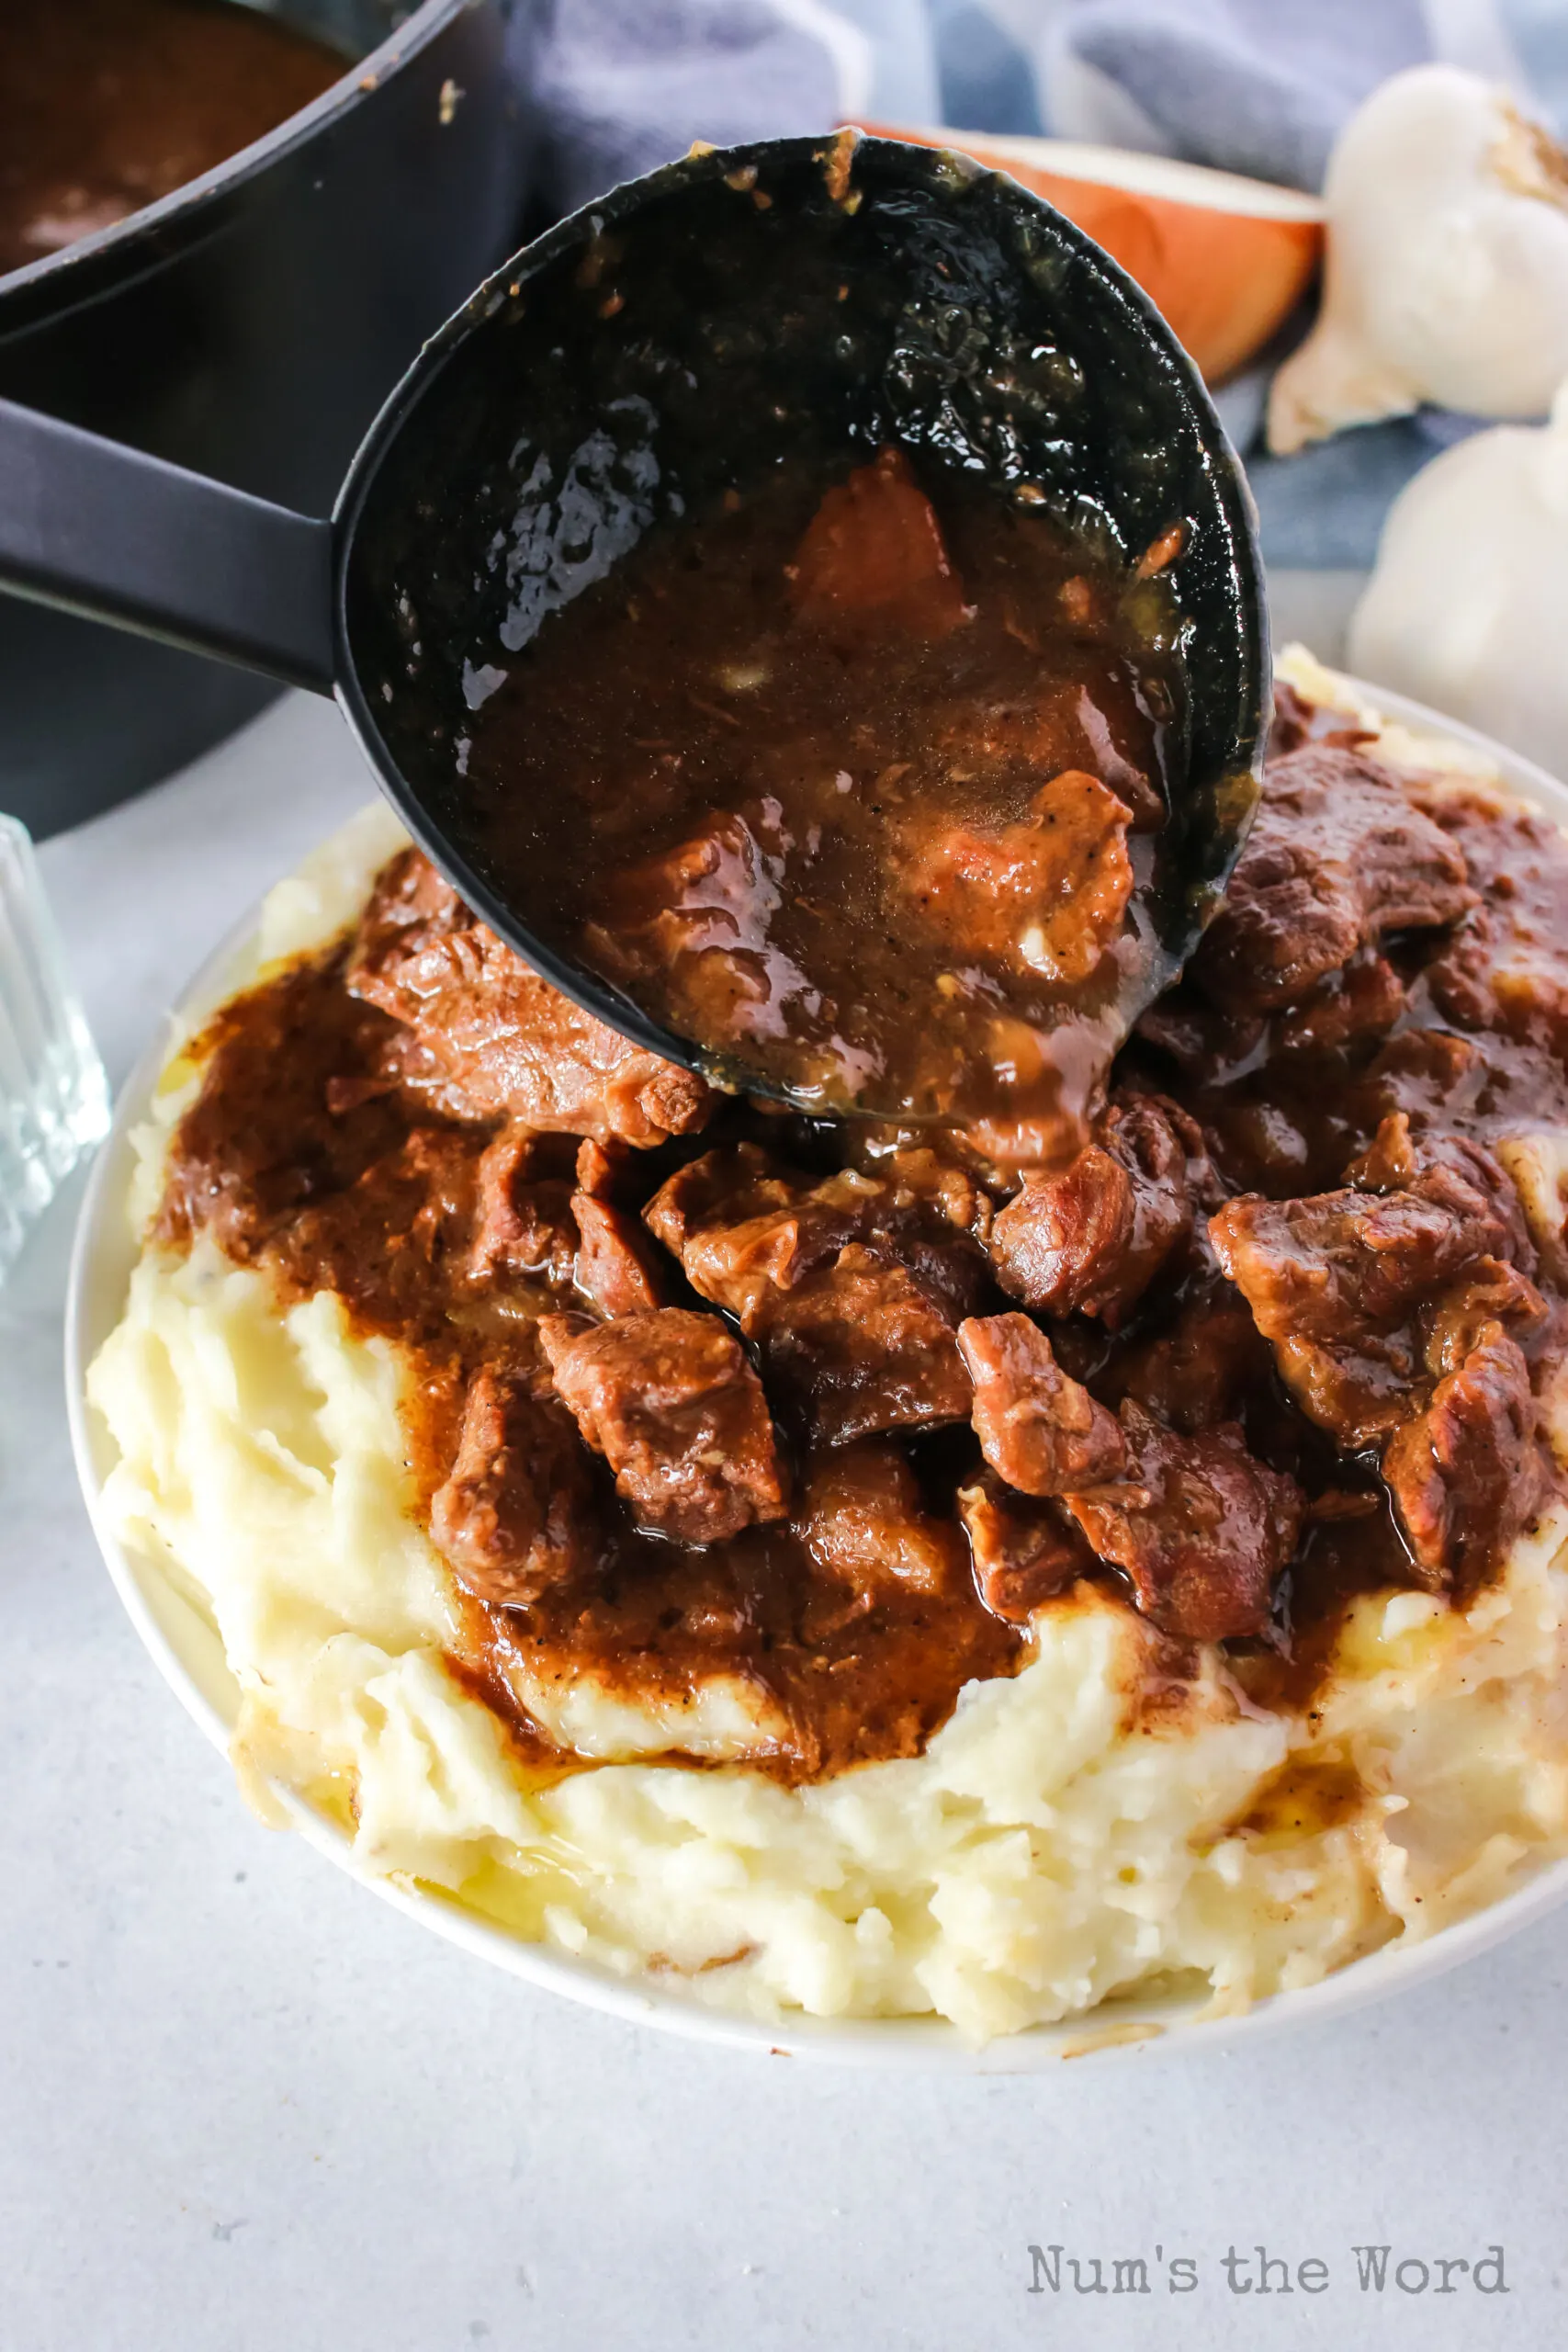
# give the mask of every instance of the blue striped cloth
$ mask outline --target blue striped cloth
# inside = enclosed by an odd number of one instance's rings
[[[1400,67],[1438,56],[1506,83],[1560,131],[1568,130],[1568,0],[548,0],[536,77],[555,200],[565,209],[705,139],[718,142],[823,127],[844,117],[1095,141],[1157,152],[1303,187],[1317,188],[1337,130],[1371,88]],[[1475,422],[1436,413],[1359,429],[1280,462],[1257,447],[1261,386],[1236,386],[1223,403],[1254,482],[1270,565],[1316,570],[1369,567],[1387,503],[1423,462]]]

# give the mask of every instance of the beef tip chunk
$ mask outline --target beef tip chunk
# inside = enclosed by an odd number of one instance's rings
[[[1449,1031],[1407,1026],[1390,1037],[1378,1052],[1366,1074],[1369,1090],[1386,1110],[1455,1120],[1473,1104],[1486,1082],[1485,1058],[1479,1042]]]
[[[580,1237],[574,1262],[573,1278],[577,1291],[605,1319],[655,1310],[665,1303],[665,1278],[655,1248],[638,1219],[592,1193],[580,1191],[571,1195],[570,1209]]]
[[[904,1266],[886,1262],[862,1245],[852,1245],[792,1290],[775,1295],[752,1325],[770,1382],[795,1421],[819,1444],[836,1444],[881,1431],[967,1419],[972,1394],[949,1316]]]
[[[896,1591],[930,1595],[950,1588],[962,1567],[962,1544],[954,1528],[925,1512],[914,1470],[895,1443],[874,1440],[852,1444],[814,1459],[794,1526],[819,1570],[849,1586],[870,1605]]]
[[[993,1202],[968,1170],[954,1165],[928,1147],[904,1146],[878,1159],[868,1171],[885,1187],[888,1226],[904,1229],[903,1221],[914,1216],[928,1219],[934,1233],[968,1234],[982,1244],[988,1238],[993,1216]]]
[[[900,885],[917,903],[924,921],[969,958],[976,956],[1058,982],[1075,983],[1089,978],[1120,932],[1134,888],[1127,841],[1134,812],[1088,770],[1066,770],[1043,784],[1031,798],[1029,819],[988,831],[961,825],[907,822],[901,832]]]
[[[1271,1366],[1270,1351],[1244,1300],[1225,1283],[1201,1286],[1196,1295],[1184,1303],[1170,1328],[1114,1355],[1103,1374],[1103,1394],[1116,1401],[1130,1396],[1171,1428],[1190,1434],[1235,1419],[1247,1394],[1268,1389]]]
[[[1165,1632],[1188,1640],[1220,1641],[1259,1634],[1268,1626],[1274,1581],[1292,1557],[1305,1501],[1295,1482],[1254,1458],[1235,1423],[1189,1437],[1166,1429],[1131,1400],[1120,1411],[1130,1464],[1126,1484],[1067,1496],[1066,1502],[1095,1554],[1129,1575],[1140,1611]]]
[[[1358,752],[1312,744],[1268,767],[1262,801],[1225,899],[1189,969],[1216,1003],[1243,1011],[1269,1012],[1298,1003],[1318,983],[1391,931],[1453,923],[1475,902],[1461,850],[1412,799],[1390,771]]]
[[[1059,1367],[1047,1335],[1027,1317],[1014,1313],[966,1320],[958,1328],[958,1347],[974,1385],[972,1419],[987,1464],[1009,1486],[1033,1497],[1055,1496],[1116,1477],[1124,1467],[1125,1451],[1117,1419]]]
[[[677,1256],[695,1290],[733,1315],[760,1349],[769,1381],[795,1420],[824,1442],[841,1442],[884,1430],[968,1417],[969,1391],[952,1328],[977,1299],[986,1266],[972,1228],[985,1220],[977,1188],[962,1180],[945,1184],[919,1154],[875,1180],[847,1170],[814,1187],[782,1174],[763,1153],[746,1146],[705,1157],[672,1177],[644,1211],[649,1227]]]
[[[1003,789],[1026,768],[1047,779],[1070,771],[1092,773],[1133,811],[1134,832],[1158,830],[1169,811],[1156,780],[1160,768],[1156,725],[1148,713],[1128,702],[1117,712],[1102,709],[1071,679],[1051,676],[1044,664],[1026,691],[1015,680],[1001,698],[977,697],[973,688],[928,707],[922,729],[928,745],[949,769],[969,776],[995,777]],[[1041,614],[1010,602],[1007,605],[1007,633],[1039,655]],[[1103,605],[1087,579],[1067,585]]]
[[[778,1020],[777,1001],[795,974],[771,943],[771,923],[779,903],[784,851],[756,811],[751,820],[739,811],[711,815],[698,833],[671,849],[612,876],[605,893],[606,921],[588,925],[584,938],[600,967],[624,985],[660,979],[680,1024],[709,1043],[732,1043],[772,1034]]]
[[[695,1545],[723,1541],[750,1524],[784,1517],[787,1506],[774,1434],[761,1387],[735,1339],[716,1317],[671,1308],[624,1317],[583,1331],[576,1317],[543,1317],[536,1328],[558,1393],[587,1441],[613,1467],[618,1490],[643,1526]]]
[[[708,1116],[712,1098],[705,1081],[626,1040],[551,988],[474,916],[420,853],[410,850],[386,867],[359,930],[347,977],[351,992],[405,1024],[428,1067],[428,1081],[444,1108],[460,1118],[507,1117],[529,1127],[647,1147],[700,1129]]]
[[[1364,951],[1317,985],[1294,1010],[1281,1016],[1274,1032],[1273,1049],[1276,1053],[1323,1055],[1369,1047],[1370,1041],[1384,1035],[1406,1011],[1407,996],[1402,980],[1388,961],[1374,951]]]
[[[1427,966],[1422,981],[1443,1017],[1465,1030],[1507,1034],[1562,1062],[1568,1048],[1568,985],[1560,947],[1568,887],[1568,843],[1553,820],[1483,793],[1462,795],[1450,789],[1428,804],[1436,822],[1461,836],[1483,901]]]
[[[1311,741],[1314,723],[1314,707],[1293,687],[1285,682],[1276,680],[1273,689],[1273,710],[1267,752],[1268,760],[1272,763],[1299,750]]]
[[[1297,1006],[1275,1015],[1271,1033],[1269,1014],[1211,1003],[1196,987],[1179,986],[1164,993],[1135,1023],[1136,1037],[1168,1057],[1186,1078],[1215,1086],[1236,1075],[1267,1040],[1270,1055],[1330,1055],[1367,1051],[1391,1030],[1407,1009],[1407,992],[1392,965],[1374,950],[1365,950],[1308,990]]]
[[[949,1165],[928,1148],[906,1148],[881,1161],[871,1178],[847,1169],[817,1188],[813,1196],[829,1212],[836,1205],[855,1219],[855,1238],[876,1256],[905,1266],[925,1291],[955,1320],[974,1311],[990,1287],[990,1270],[984,1245],[993,1226],[993,1203],[973,1177]]]
[[[1253,1195],[1230,1204],[1210,1224],[1223,1267],[1247,1299],[1260,1331],[1273,1343],[1281,1375],[1304,1411],[1347,1447],[1360,1447],[1387,1436],[1406,1415],[1422,1364],[1416,1310],[1485,1253],[1495,1228],[1473,1226],[1412,1193],[1371,1195],[1348,1189],[1298,1200],[1273,1203]]]
[[[1134,1028],[1136,1039],[1167,1056],[1184,1076],[1201,1083],[1220,1084],[1250,1058],[1268,1033],[1266,1016],[1218,1009],[1192,989],[1179,983],[1163,993],[1140,1017]]]
[[[601,1199],[614,1198],[620,1182],[627,1154],[625,1148],[617,1145],[612,1148],[592,1138],[584,1138],[579,1146],[575,1159],[576,1186],[579,1191]]]
[[[588,1466],[578,1434],[558,1403],[534,1396],[524,1380],[487,1368],[476,1374],[468,1390],[457,1453],[451,1473],[432,1498],[430,1533],[467,1590],[493,1608],[525,1606],[592,1563],[592,1537]]]
[[[1024,1498],[988,1475],[976,1485],[960,1490],[957,1498],[961,1520],[969,1543],[976,1586],[985,1605],[998,1617],[1013,1623],[1026,1623],[1035,1610],[1095,1566],[1094,1558],[1076,1523],[1055,1505]]]
[[[1353,1186],[1298,1200],[1272,1202],[1251,1196],[1229,1204],[1211,1221],[1210,1233],[1225,1271],[1248,1301],[1259,1329],[1272,1343],[1282,1376],[1304,1410],[1346,1446],[1359,1447],[1384,1439],[1408,1417],[1425,1376],[1427,1334],[1454,1289],[1492,1260],[1508,1263],[1527,1243],[1509,1180],[1489,1153],[1459,1138],[1427,1139],[1416,1151],[1401,1117],[1385,1121],[1373,1148],[1357,1166],[1363,1182],[1408,1175],[1409,1182],[1374,1192]],[[1515,1305],[1527,1322],[1534,1317],[1534,1286],[1524,1277]]]
[[[1456,1134],[1432,1130],[1414,1131],[1408,1114],[1394,1112],[1382,1121],[1371,1147],[1346,1170],[1346,1181],[1359,1189],[1387,1193],[1408,1189],[1451,1210],[1459,1218],[1494,1218],[1503,1229],[1499,1253],[1528,1273],[1535,1272],[1536,1254],[1517,1188],[1500,1159],[1483,1144]]]
[[[1393,1433],[1383,1456],[1382,1472],[1422,1580],[1434,1589],[1469,1586],[1485,1571],[1534,1514],[1544,1489],[1544,1468],[1536,1442],[1536,1408],[1525,1356],[1499,1322],[1484,1326],[1460,1366],[1439,1381],[1427,1408]]]
[[[1111,1106],[1100,1124],[1098,1140],[1084,1148],[1063,1174],[1028,1177],[1018,1197],[996,1216],[989,1250],[1001,1286],[1030,1307],[1057,1316],[1082,1311],[1117,1328],[1179,1245],[1192,1238],[1194,1202],[1208,1196],[1214,1183],[1197,1127],[1177,1106],[1154,1096],[1130,1095]]]
[[[991,1204],[972,1178],[922,1149],[893,1153],[874,1177],[846,1168],[815,1186],[789,1174],[755,1146],[746,1145],[705,1155],[673,1175],[643,1211],[647,1225],[680,1261],[693,1286],[752,1330],[779,1291],[789,1291],[853,1241],[909,1268],[934,1295],[963,1314],[980,1294],[987,1269],[979,1240],[989,1231]]]
[[[1422,1316],[1424,1362],[1430,1376],[1439,1379],[1457,1371],[1480,1342],[1488,1325],[1499,1324],[1520,1344],[1544,1329],[1551,1311],[1540,1289],[1514,1265],[1498,1259],[1482,1258]]]
[[[887,446],[872,464],[858,469],[826,493],[797,549],[789,582],[795,609],[803,621],[840,641],[857,645],[878,634],[932,640],[945,637],[968,619],[961,583],[953,568],[936,516],[902,450]]]
[[[571,1282],[578,1236],[570,1212],[570,1185],[542,1174],[540,1140],[534,1130],[515,1124],[506,1125],[484,1150],[478,1164],[478,1204],[468,1270],[474,1280],[490,1283],[500,1277],[521,1275],[559,1285]]]
[[[835,1255],[858,1232],[853,1204],[840,1190],[817,1199],[807,1185],[784,1171],[758,1147],[745,1145],[707,1154],[679,1170],[655,1194],[643,1212],[646,1224],[680,1261],[696,1291],[736,1317],[749,1333],[777,1290],[789,1289]]]

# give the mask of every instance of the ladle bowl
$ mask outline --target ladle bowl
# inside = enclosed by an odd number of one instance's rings
[[[1151,995],[1190,953],[1230,873],[1256,803],[1269,692],[1261,573],[1246,482],[1195,368],[1145,295],[1076,227],[1015,182],[946,153],[847,134],[694,153],[567,219],[486,282],[425,349],[382,409],[354,461],[330,524],[308,520],[0,403],[0,584],[336,695],[374,770],[413,835],[472,908],[555,986],[628,1037],[730,1088],[754,1083],[744,1068],[682,1038],[542,933],[499,880],[462,774],[472,716],[544,622],[662,525],[759,482],[784,458],[837,465],[887,443],[1047,510],[1105,560],[1126,565],[1179,524],[1180,551],[1164,571],[1167,626],[1186,673],[1186,742],[1177,750]]]

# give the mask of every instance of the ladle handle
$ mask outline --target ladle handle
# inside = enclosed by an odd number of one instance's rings
[[[0,588],[323,694],[333,691],[332,528],[328,522],[311,519],[48,416],[0,400]]]

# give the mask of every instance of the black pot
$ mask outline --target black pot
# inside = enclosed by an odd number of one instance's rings
[[[320,99],[236,157],[125,222],[0,279],[0,394],[299,511],[325,513],[371,417],[424,339],[517,240],[530,147],[523,109],[534,0],[431,0],[411,12],[387,0],[278,0],[269,12],[360,57]],[[277,688],[160,644],[127,637],[76,616],[0,596],[0,804],[42,837],[112,804],[191,758],[254,715]]]

